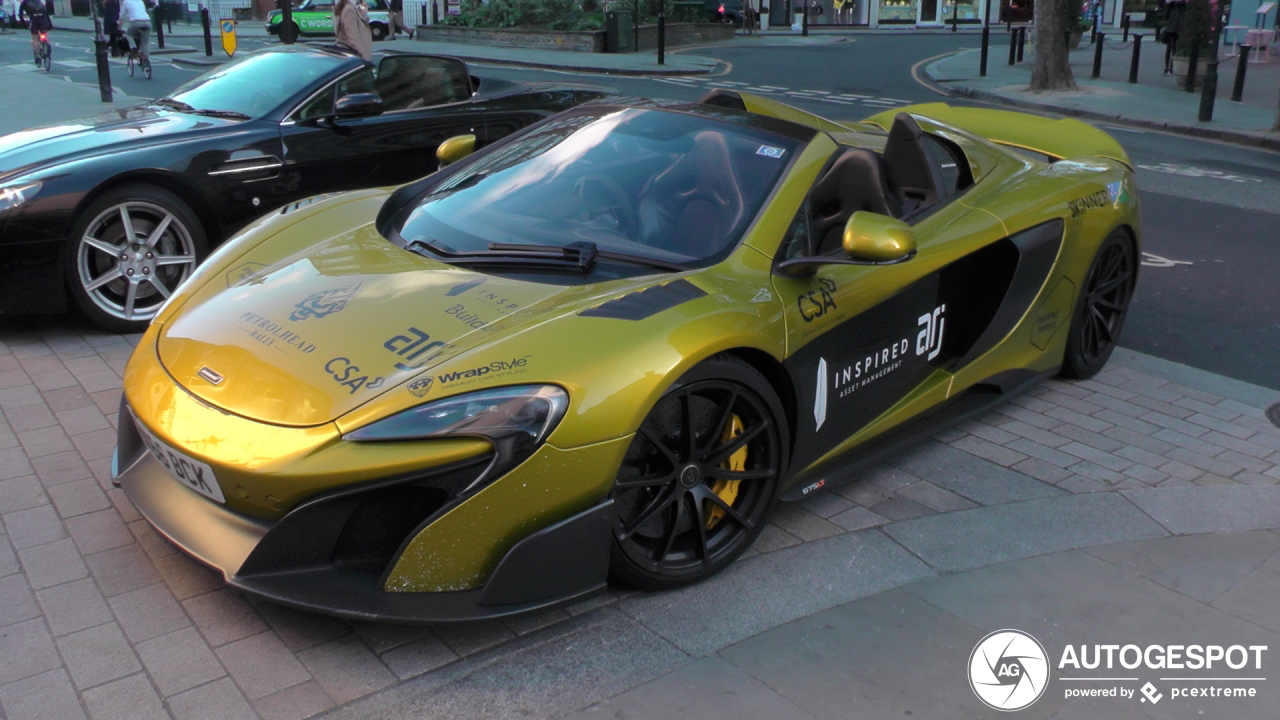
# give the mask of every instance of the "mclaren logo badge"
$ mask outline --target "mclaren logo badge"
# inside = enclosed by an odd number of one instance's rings
[[[221,384],[225,380],[224,376],[220,374],[208,367],[202,367],[197,374],[202,378],[211,384],[216,386]]]

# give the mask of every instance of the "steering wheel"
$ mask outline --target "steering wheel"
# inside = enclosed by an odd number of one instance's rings
[[[635,240],[639,226],[635,210],[628,196],[616,182],[602,174],[590,174],[580,178],[574,183],[573,192],[587,207],[593,218],[603,213],[594,212],[596,207],[602,208],[613,217],[618,226],[618,231],[629,239]]]

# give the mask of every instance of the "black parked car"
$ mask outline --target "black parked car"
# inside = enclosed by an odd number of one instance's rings
[[[62,311],[72,303],[100,326],[121,331],[140,331],[178,284],[189,276],[212,248],[251,221],[272,210],[321,193],[405,183],[435,171],[437,146],[452,135],[475,134],[477,148],[569,107],[605,96],[610,91],[596,86],[523,83],[475,78],[459,59],[405,53],[379,53],[371,64],[348,54],[318,46],[289,46],[261,51],[226,64],[179,87],[171,95],[137,107],[115,110],[93,118],[38,127],[0,137],[0,313]]]

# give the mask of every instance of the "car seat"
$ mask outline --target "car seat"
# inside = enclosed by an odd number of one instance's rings
[[[640,243],[694,257],[704,257],[719,250],[717,246],[743,218],[746,202],[738,181],[731,153],[725,139],[720,133],[704,130],[694,136],[692,149],[683,155],[666,170],[652,179],[642,193],[636,210],[641,229]]]
[[[938,203],[938,189],[942,183],[925,147],[925,134],[912,116],[900,112],[895,118],[882,154],[888,187],[896,197],[903,216],[909,216]]]
[[[899,204],[888,186],[882,158],[873,151],[861,148],[848,148],[841,153],[814,185],[810,195],[811,236],[816,244],[816,254],[834,253],[842,247],[844,225],[855,212],[865,211],[896,217],[901,214]]]

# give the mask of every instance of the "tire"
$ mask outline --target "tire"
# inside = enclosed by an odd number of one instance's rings
[[[152,185],[130,184],[110,190],[85,209],[76,219],[66,266],[68,289],[77,306],[91,322],[117,332],[142,332],[168,296],[189,276],[208,253],[205,232],[192,210],[174,194]],[[126,243],[125,216],[136,242]]]
[[[1096,253],[1079,296],[1072,318],[1060,376],[1072,379],[1086,379],[1097,373],[1106,363],[1119,340],[1135,286],[1138,264],[1134,243],[1125,230],[1115,229],[1107,238]]]
[[[141,62],[144,73],[144,77],[148,80],[152,78],[152,66],[149,60],[144,58]]]
[[[135,73],[135,62],[134,58],[132,54],[128,55],[127,63],[128,73],[130,77],[133,77]]]
[[[611,493],[617,512],[611,547],[610,580],[643,590],[665,590],[701,581],[725,568],[754,542],[774,505],[786,470],[789,433],[785,414],[773,389],[759,372],[735,356],[718,354],[691,369],[670,388],[650,411],[628,449]],[[746,448],[745,456],[738,456],[736,444]],[[741,469],[725,468],[737,461]],[[691,437],[693,449],[685,444]]]
[[[375,23],[370,26],[372,36],[372,40],[376,42],[384,40],[389,35],[389,30],[387,26],[381,23]]]

